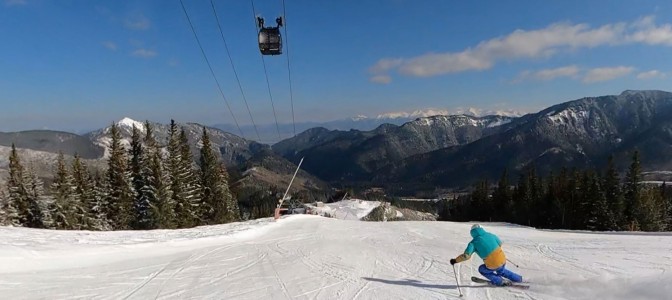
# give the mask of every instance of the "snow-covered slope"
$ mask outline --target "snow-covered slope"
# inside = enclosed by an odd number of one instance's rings
[[[106,233],[49,231],[18,228],[0,228],[0,293],[3,299],[459,299],[455,277],[448,260],[461,252],[469,238],[469,224],[441,222],[362,222],[300,215],[288,217],[275,222],[266,219],[251,222],[173,231],[117,232]],[[672,236],[664,234],[598,234],[587,232],[543,231],[503,224],[484,224],[485,228],[501,236],[509,259],[521,266],[512,268],[532,283],[527,291],[508,288],[493,288],[471,283],[467,278],[478,274],[477,269],[482,262],[477,258],[457,265],[458,277],[465,299],[668,299],[672,292]]]

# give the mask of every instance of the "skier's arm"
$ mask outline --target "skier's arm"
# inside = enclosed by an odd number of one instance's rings
[[[458,263],[459,263],[470,259],[475,250],[474,245],[470,242],[464,252],[464,253],[455,258],[457,264]]]
[[[495,238],[498,245],[499,246],[501,247],[502,243],[500,239],[499,240],[498,236],[495,235]]]

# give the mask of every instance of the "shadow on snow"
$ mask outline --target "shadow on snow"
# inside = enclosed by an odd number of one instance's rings
[[[363,277],[361,278],[368,281],[378,282],[388,284],[406,286],[411,286],[423,288],[446,289],[457,289],[457,285],[430,284],[419,282],[421,281],[411,279],[395,280],[390,280],[377,278]],[[484,288],[488,287],[484,285],[478,285],[468,286],[470,285],[465,286],[461,285],[460,288]]]

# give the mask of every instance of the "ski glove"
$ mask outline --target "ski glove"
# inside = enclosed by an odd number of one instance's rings
[[[454,259],[450,259],[450,264],[453,265],[457,263],[456,259],[452,258]]]

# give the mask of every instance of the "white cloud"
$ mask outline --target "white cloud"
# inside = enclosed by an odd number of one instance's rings
[[[651,71],[642,72],[637,75],[637,78],[642,80],[658,78],[662,78],[666,77],[666,74],[660,71],[656,70],[649,70]]]
[[[124,19],[123,23],[126,28],[136,30],[146,30],[150,28],[151,24],[150,20],[143,15],[141,14],[134,14],[136,15],[129,16]]]
[[[479,53],[474,53],[471,49],[461,53],[429,54],[407,60],[398,68],[401,74],[419,77],[426,77],[450,73],[455,73],[470,70],[482,70],[491,68],[494,63],[493,59]]]
[[[520,111],[512,109],[492,109],[469,107],[465,108],[463,107],[458,107],[453,110],[432,108],[425,109],[421,109],[410,112],[406,112],[402,111],[383,113],[376,116],[376,119],[386,119],[409,118],[427,117],[441,115],[464,115],[477,116],[497,115],[517,117],[518,116],[522,116],[524,113]]]
[[[5,0],[4,2],[6,6],[16,6],[27,5],[27,0]]]
[[[157,54],[158,53],[152,50],[146,49],[140,48],[142,49],[138,49],[130,54],[136,57],[149,58],[155,57]]]
[[[666,24],[657,26],[653,17],[646,17],[631,23],[616,23],[595,27],[585,24],[555,23],[541,29],[527,31],[523,30],[516,30],[505,36],[483,41],[460,52],[431,53],[409,58],[381,59],[368,70],[377,76],[394,70],[405,75],[419,77],[426,77],[459,72],[485,70],[491,68],[502,60],[533,59],[550,57],[558,53],[586,48],[592,48],[600,46],[611,46],[632,43],[640,43],[652,45],[667,45],[672,46],[672,24]]]
[[[591,83],[612,80],[629,74],[633,72],[635,68],[631,67],[619,66],[617,67],[613,67],[595,68],[587,71],[585,75],[582,80],[585,83]]]
[[[643,43],[650,45],[661,45],[672,46],[672,24],[666,24],[659,26],[655,26],[655,18],[651,16],[647,16],[632,24],[632,27],[638,29],[626,38],[628,42]]]
[[[102,42],[102,44],[105,48],[106,48],[113,51],[116,51],[117,49],[118,48],[116,43],[109,41]]]
[[[449,115],[449,111],[444,109],[429,108],[427,109],[420,109],[410,112],[406,112],[402,111],[398,112],[390,112],[377,115],[375,119],[388,119],[405,118],[409,118],[426,117],[440,115]]]
[[[571,65],[567,66],[550,69],[545,69],[537,71],[532,71],[528,70],[522,72],[514,82],[518,82],[526,80],[539,80],[546,81],[551,80],[562,77],[569,77],[574,78],[580,73],[580,68],[575,65]]]
[[[389,119],[404,118],[408,118],[410,115],[410,113],[406,112],[391,112],[387,113],[383,113],[376,116],[377,119]]]
[[[421,110],[417,110],[413,111],[410,115],[410,117],[426,117],[438,115],[445,115],[449,114],[449,110],[439,109],[435,109],[429,108],[431,109]]]
[[[391,76],[387,75],[375,75],[370,78],[370,81],[375,83],[384,84],[388,84],[392,81]]]

